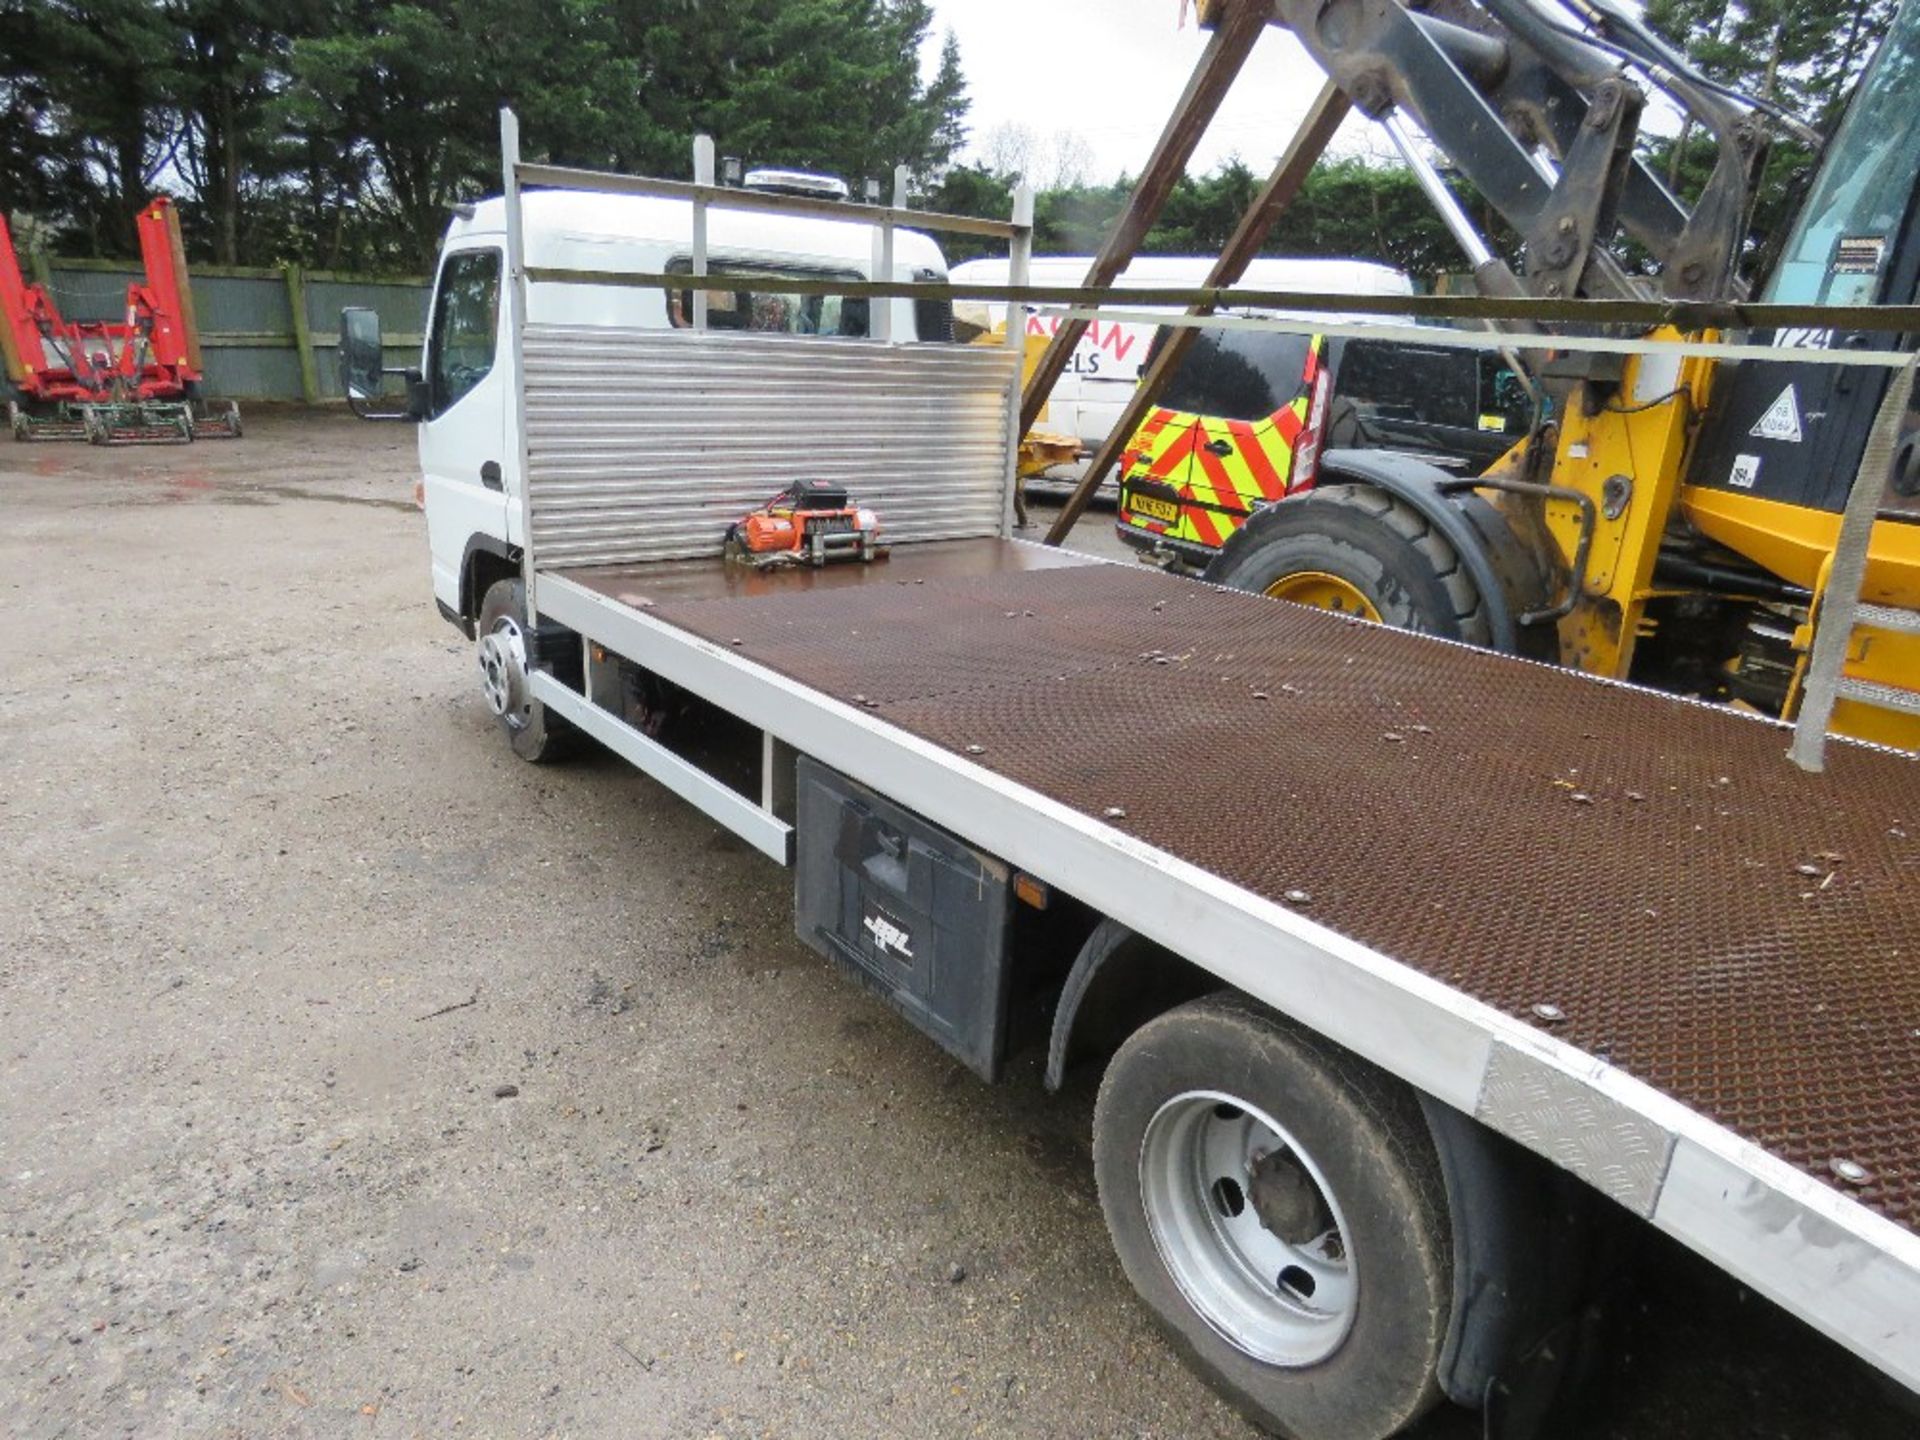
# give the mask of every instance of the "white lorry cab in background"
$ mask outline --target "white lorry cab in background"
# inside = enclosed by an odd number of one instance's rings
[[[349,402],[366,418],[416,420],[435,599],[442,615],[472,637],[490,586],[519,576],[521,472],[513,409],[521,383],[514,366],[505,272],[506,202],[498,197],[459,207],[443,241],[419,368],[390,369],[382,359],[379,320],[371,309],[342,312],[340,360]],[[587,327],[685,328],[692,317],[693,206],[687,200],[532,189],[521,197],[530,322]],[[754,276],[856,281],[875,280],[875,228],[855,221],[712,207],[707,216],[707,328],[850,337],[868,336],[874,303],[888,305],[889,334],[896,340],[951,338],[951,310],[943,302],[766,293],[753,288]],[[920,232],[894,231],[892,280],[925,283],[946,279],[947,267],[937,243]],[[687,273],[689,288],[544,282],[537,277],[543,267],[626,275]],[[406,409],[375,414],[365,404],[379,396],[383,375],[405,378]],[[836,182],[780,173],[765,188],[792,191],[801,179],[846,190]]]
[[[1076,437],[1090,449],[1103,441],[1118,421],[1139,380],[1156,327],[1136,322],[1096,321],[1089,324],[1048,400],[1048,429]],[[1237,284],[1240,288],[1373,296],[1413,294],[1413,284],[1407,275],[1384,264],[1355,260],[1264,257],[1253,260]],[[1217,261],[1208,257],[1144,255],[1136,257],[1115,283],[1120,288],[1189,288],[1203,286]],[[1036,256],[1030,262],[1029,283],[1038,286],[1077,286],[1083,283],[1094,260],[1086,256]],[[1009,263],[1003,258],[983,258],[954,265],[950,279],[957,285],[1007,285]],[[962,329],[991,330],[1005,322],[1005,302],[961,301],[954,308]],[[1061,321],[1026,307],[1025,326],[1028,336],[1050,337]]]

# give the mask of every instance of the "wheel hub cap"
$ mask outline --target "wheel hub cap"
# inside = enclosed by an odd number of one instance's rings
[[[528,693],[524,639],[519,625],[511,617],[503,617],[480,639],[477,656],[482,678],[483,693],[491,712],[511,723],[525,716],[531,703]]]
[[[1379,611],[1365,593],[1351,581],[1330,572],[1307,571],[1285,576],[1269,585],[1265,592],[1269,597],[1355,616],[1378,623],[1381,619]]]
[[[1357,1292],[1356,1271],[1339,1206],[1318,1165],[1272,1117],[1224,1092],[1190,1092],[1170,1100],[1155,1114],[1143,1137],[1140,1168],[1143,1208],[1158,1252],[1189,1305],[1221,1336],[1257,1361],[1287,1367],[1311,1366],[1335,1351],[1351,1329]]]

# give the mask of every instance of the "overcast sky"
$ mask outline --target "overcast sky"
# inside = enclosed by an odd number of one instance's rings
[[[1184,29],[1178,28],[1179,0],[931,0],[936,19],[928,59],[931,64],[948,27],[958,37],[972,106],[967,118],[975,153],[1003,123],[1025,125],[1044,148],[1062,132],[1076,132],[1086,141],[1090,182],[1138,174],[1208,38],[1189,17]],[[1270,27],[1200,144],[1192,169],[1203,173],[1234,153],[1258,171],[1271,167],[1317,90],[1323,76],[1290,35]],[[1352,144],[1356,122],[1350,120],[1341,140]]]

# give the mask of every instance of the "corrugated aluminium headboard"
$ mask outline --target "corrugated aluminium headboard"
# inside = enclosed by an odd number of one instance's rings
[[[1006,347],[884,343],[843,338],[528,324],[523,341],[530,519],[535,564],[548,569],[718,555],[727,525],[798,478],[845,482],[854,500],[878,510],[886,537],[895,543],[999,535],[1007,509],[1017,355]]]

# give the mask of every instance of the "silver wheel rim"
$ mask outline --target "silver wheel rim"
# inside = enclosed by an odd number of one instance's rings
[[[1140,1180],[1145,1217],[1160,1257],[1189,1305],[1224,1339],[1255,1360],[1289,1369],[1315,1364],[1335,1352],[1351,1330],[1357,1296],[1357,1269],[1346,1243],[1347,1228],[1337,1199],[1311,1155],[1270,1115],[1225,1092],[1193,1090],[1166,1101],[1151,1119],[1141,1143]]]
[[[500,616],[479,641],[477,657],[482,677],[483,692],[490,710],[511,728],[520,730],[530,721],[532,703],[527,682],[524,638],[518,622],[512,616]]]

